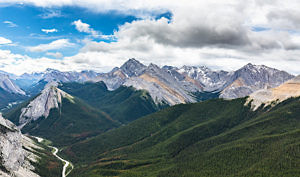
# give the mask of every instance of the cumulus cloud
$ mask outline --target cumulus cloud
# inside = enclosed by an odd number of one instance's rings
[[[26,72],[28,73],[45,71],[46,69],[50,67],[62,71],[79,71],[84,70],[89,66],[85,63],[79,64],[67,59],[61,60],[63,59],[52,59],[45,57],[37,58],[33,58],[26,55],[15,54],[13,53],[9,50],[1,50],[0,48],[0,70],[15,74],[20,75]],[[95,67],[91,67],[91,69],[98,71],[103,71],[105,68],[98,66],[93,66]]]
[[[0,37],[0,45],[11,44],[12,42],[12,41],[6,38],[2,37]]]
[[[47,51],[60,49],[70,47],[74,47],[75,45],[76,44],[72,43],[67,39],[60,39],[53,41],[50,43],[46,44],[42,44],[35,46],[27,47],[28,50],[32,52],[43,52]]]
[[[47,33],[47,34],[50,33],[58,32],[58,30],[53,28],[54,29],[41,29],[41,31]]]
[[[93,36],[93,37],[97,37],[99,36],[99,32],[96,31],[92,28],[91,28],[89,24],[85,23],[83,23],[80,19],[78,20],[73,22],[72,25],[75,25],[75,28],[80,32],[88,33],[89,34]]]
[[[104,37],[116,39],[112,42],[98,42],[90,40],[85,40],[84,45],[78,54],[70,57],[64,57],[62,61],[73,66],[74,68],[97,69],[107,70],[112,67],[121,65],[126,59],[134,57],[147,64],[151,62],[163,65],[165,64],[179,66],[186,64],[193,65],[205,65],[219,69],[236,69],[249,62],[264,64],[297,73],[300,60],[299,14],[297,9],[300,5],[299,0],[267,0],[263,1],[257,0],[234,0],[222,1],[216,0],[206,1],[198,0],[186,2],[179,0],[154,0],[150,1],[144,0],[129,0],[125,2],[120,0],[88,0],[84,1],[70,0],[47,0],[43,1],[37,0],[3,0],[2,3],[13,3],[20,2],[46,8],[68,6],[78,6],[96,12],[104,13],[112,10],[121,13],[142,17],[135,21],[122,25],[110,36]],[[95,37],[104,36],[99,32],[93,29],[90,24],[84,23],[79,19],[72,23],[79,32],[83,32]],[[173,14],[171,19],[162,18],[158,19],[152,17],[162,12],[169,12]],[[33,47],[30,51],[41,51],[49,43]],[[268,29],[264,31],[255,31],[252,27],[260,27]]]

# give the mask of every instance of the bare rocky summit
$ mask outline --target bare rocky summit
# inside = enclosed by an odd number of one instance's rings
[[[24,108],[22,108],[21,113],[19,120],[20,128],[21,128],[31,121],[36,121],[37,119],[42,117],[47,118],[49,115],[51,109],[54,108],[59,108],[60,105],[63,97],[67,97],[71,99],[73,97],[69,95],[63,91],[57,88],[58,84],[57,82],[51,82],[47,84],[42,92]]]
[[[232,76],[230,78],[226,85],[227,85],[221,92],[220,97],[223,98],[231,99],[248,96],[249,95],[254,92],[261,89],[268,88],[273,88],[278,86],[288,80],[292,79],[294,76],[284,71],[282,71],[262,65],[254,65],[249,63],[240,69],[234,72]]]

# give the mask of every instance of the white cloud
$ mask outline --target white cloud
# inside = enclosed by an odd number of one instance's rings
[[[68,6],[77,6],[89,9],[94,12],[104,13],[111,10],[121,13],[134,15],[142,18],[119,27],[112,36],[103,36],[90,25],[79,20],[73,22],[77,30],[97,37],[115,38],[115,42],[108,43],[85,40],[85,45],[77,55],[63,58],[64,64],[60,63],[56,65],[64,68],[69,65],[75,68],[106,70],[119,65],[129,58],[135,57],[147,64],[151,62],[162,65],[166,64],[178,66],[185,65],[206,65],[219,69],[236,69],[249,62],[257,64],[264,64],[295,73],[299,73],[300,40],[299,33],[300,16],[299,12],[300,0],[287,0],[283,1],[275,0],[230,0],[226,1],[214,0],[207,1],[201,0],[190,1],[174,0],[130,0],[126,1],[120,0],[87,0],[83,1],[73,0],[2,0],[3,3],[16,3],[20,2],[46,8]],[[169,11],[173,15],[171,20],[162,18],[155,21],[152,15]],[[30,51],[40,51],[44,48],[54,48],[52,43],[33,47]],[[259,32],[253,31],[252,27],[263,27],[269,30]]]
[[[54,52],[56,53],[51,52],[47,52],[46,55],[51,56],[57,58],[62,58],[63,56],[63,54],[59,52]]]
[[[67,39],[60,39],[53,41],[50,43],[46,44],[42,44],[35,46],[27,47],[28,50],[32,52],[43,52],[47,51],[60,49],[70,47],[74,47],[75,45],[76,44],[72,43]]]
[[[12,44],[12,41],[6,38],[2,37],[0,37],[0,45],[11,44]]]
[[[3,23],[7,24],[9,28],[10,27],[12,28],[15,27],[19,26],[14,23],[10,21],[4,21]]]
[[[48,34],[49,33],[59,32],[58,31],[57,29],[42,29],[40,30]]]
[[[100,33],[96,31],[92,28],[91,28],[89,24],[85,23],[83,23],[80,19],[78,20],[73,22],[72,25],[75,25],[75,28],[80,32],[88,33],[89,34],[93,36],[93,37],[97,37],[101,34]]]
[[[15,54],[8,50],[1,50],[0,48],[0,70],[15,74],[20,75],[26,72],[28,73],[45,71],[46,69],[50,67],[62,71],[79,71],[84,70],[89,66],[85,63],[79,64],[67,59],[61,60],[63,59],[51,59],[46,57],[38,58],[33,58],[26,55]],[[106,69],[98,66],[95,66],[90,69],[93,69],[97,71],[101,71]]]

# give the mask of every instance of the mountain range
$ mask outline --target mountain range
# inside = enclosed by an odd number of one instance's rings
[[[226,71],[214,71],[204,66],[194,67],[196,66],[184,66],[180,68],[169,66],[160,67],[151,63],[148,67],[135,59],[130,59],[119,68],[118,66],[107,73],[98,73],[93,71],[69,72],[62,72],[52,69],[48,69],[44,72],[34,73],[30,74],[26,73],[20,76],[16,76],[12,74],[0,74],[0,88],[10,93],[21,95],[33,96],[39,93],[48,82],[55,81],[62,83],[73,82],[83,83],[88,81],[93,82],[104,82],[109,90],[115,90],[122,86],[133,87],[138,90],[145,90],[149,93],[156,104],[162,104],[173,105],[183,103],[191,103],[217,97],[229,99],[239,98],[249,95],[255,91],[265,88],[273,88],[294,77],[294,76],[284,71],[279,70],[262,65],[254,65],[250,63],[235,71],[228,72]],[[7,104],[13,101],[9,100],[2,104]],[[18,99],[12,100],[17,101]]]
[[[52,154],[49,143],[60,148],[59,155],[73,163],[74,170],[69,168],[70,176],[257,176],[296,176],[300,174],[299,167],[299,118],[300,76],[295,77],[287,72],[261,65],[248,64],[235,71],[214,71],[206,67],[184,66],[180,68],[169,66],[160,67],[154,64],[145,65],[134,59],[130,59],[119,68],[117,67],[107,73],[97,73],[93,71],[71,72],[62,72],[51,69],[39,73],[25,74],[18,76],[2,72],[0,88],[3,94],[3,105],[11,103],[4,111],[5,119],[0,116],[0,174],[20,176],[59,176],[63,163]],[[36,141],[36,136],[48,139],[43,143]]]

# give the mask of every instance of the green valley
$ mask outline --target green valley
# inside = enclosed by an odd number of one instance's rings
[[[61,147],[72,144],[90,137],[98,135],[109,130],[120,126],[138,118],[156,111],[160,109],[153,101],[152,99],[146,91],[137,91],[131,87],[122,87],[114,91],[108,91],[104,83],[100,82],[101,83],[87,83],[83,84],[77,83],[68,83],[61,85],[61,88],[72,95],[66,96],[61,98],[61,102],[58,102],[58,107],[51,108],[47,117],[41,115],[37,120],[32,120],[22,128],[22,132],[41,137],[52,141],[55,146]],[[57,94],[61,92],[53,87],[52,91],[45,91],[28,101],[21,104],[9,112],[4,115],[6,117],[17,125],[20,125],[20,118],[22,114],[22,110],[26,107],[31,110],[30,105],[35,100],[48,99],[43,101],[45,103],[38,102],[38,104],[46,104],[43,107],[49,107],[49,104],[56,100],[60,100]],[[35,107],[31,115],[42,107],[39,105],[34,105]]]
[[[162,108],[168,105],[156,105],[147,91],[141,90],[137,90],[132,87],[128,87],[122,86],[117,89],[113,91],[109,91],[106,86],[103,82],[93,83],[86,82],[88,83],[66,83],[62,84],[59,88],[70,94],[79,98],[83,100],[87,103],[96,108],[102,110],[108,114],[114,119],[122,123],[127,123],[132,121],[140,117],[157,111]]]
[[[220,99],[211,100],[195,104],[177,105],[139,119],[125,126],[112,130],[90,139],[75,144],[64,150],[62,154],[75,164],[75,169],[69,176],[188,176],[297,176],[300,172],[300,140],[300,123],[299,119],[300,103],[299,98],[290,99],[274,107],[262,107],[254,112],[248,106],[244,106],[245,98],[228,101]]]

